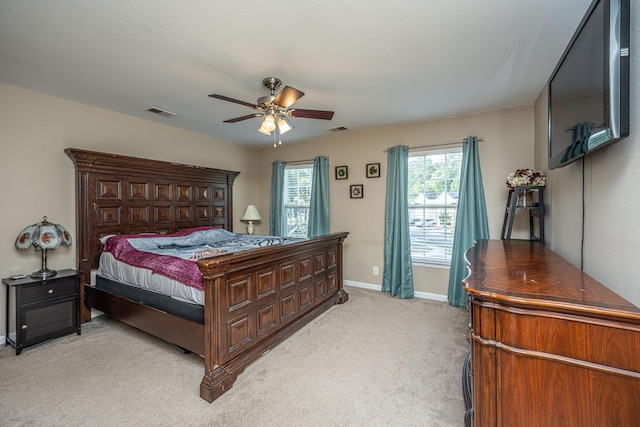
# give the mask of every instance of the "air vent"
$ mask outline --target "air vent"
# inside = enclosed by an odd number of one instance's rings
[[[330,131],[333,132],[339,132],[348,130],[348,128],[344,126],[338,126],[336,127],[327,129]]]
[[[176,114],[171,112],[154,107],[151,107],[146,110],[147,111],[160,115],[164,117],[170,118],[175,116]]]

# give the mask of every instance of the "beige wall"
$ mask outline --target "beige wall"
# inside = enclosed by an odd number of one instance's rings
[[[640,189],[640,80],[633,77],[640,75],[640,60],[637,54],[631,57],[630,124],[630,136],[624,140],[590,154],[584,158],[584,169],[585,183],[584,248],[583,267],[584,271],[636,305],[640,307],[640,283],[637,272],[640,249],[640,222],[637,217],[640,210],[640,198],[635,195]],[[581,257],[582,223],[582,180],[583,162],[580,160],[562,168],[548,171],[547,234],[547,244],[556,252],[579,267]],[[547,93],[544,89],[535,104],[535,148],[536,168],[547,170]],[[640,40],[640,26],[631,26],[631,39]]]
[[[437,144],[456,141],[470,135],[481,136],[480,151],[489,217],[491,237],[499,239],[507,192],[504,182],[506,175],[517,168],[533,167],[534,114],[532,106],[504,110],[386,129],[374,132],[347,134],[303,144],[285,144],[278,148],[253,149],[81,104],[6,85],[0,84],[0,138],[2,146],[0,187],[4,196],[0,233],[0,274],[4,277],[18,273],[29,273],[39,268],[39,256],[33,251],[17,251],[13,245],[17,233],[26,225],[40,221],[43,215],[66,226],[75,238],[75,197],[73,164],[62,150],[70,147],[241,171],[234,187],[234,231],[244,232],[246,226],[238,220],[249,202],[256,204],[264,219],[257,227],[257,233],[268,233],[269,193],[272,161],[278,159],[287,161],[309,159],[321,154],[330,156],[331,174],[335,165],[349,166],[349,179],[344,181],[331,180],[332,231],[350,231],[345,247],[345,279],[358,284],[381,286],[383,261],[384,205],[386,178],[386,148],[400,144],[411,146]],[[416,291],[446,296],[449,269],[416,267],[414,273]],[[60,247],[49,255],[49,266],[56,269],[71,268],[76,265],[75,248]],[[365,179],[365,163],[381,162],[382,175],[379,179]],[[349,184],[364,184],[365,198],[358,200],[349,198]],[[0,291],[0,325],[4,331],[5,293]],[[525,237],[526,223],[520,217],[514,237]],[[380,267],[380,276],[372,275],[372,266]]]
[[[268,234],[269,190],[271,178],[271,165],[274,160],[290,161],[311,159],[317,155],[326,155],[330,157],[331,231],[348,231],[350,234],[345,243],[345,280],[378,286],[382,284],[385,191],[386,183],[386,155],[383,150],[394,145],[420,146],[459,141],[468,136],[475,135],[484,139],[479,146],[488,212],[491,238],[500,238],[507,193],[505,179],[508,173],[518,168],[533,167],[534,147],[533,106],[523,107],[453,118],[363,133],[346,134],[330,138],[301,144],[287,144],[285,139],[282,146],[275,149],[271,147],[262,149],[259,158],[259,197],[255,202],[264,218],[256,232]],[[414,286],[417,291],[446,296],[448,283],[448,269],[414,266]],[[381,179],[365,178],[365,164],[375,162],[381,163]],[[349,199],[349,186],[353,184],[364,184],[364,199]],[[334,166],[348,165],[348,180],[333,180]],[[512,237],[524,237],[528,226],[521,216]],[[380,276],[373,276],[373,266],[380,267]]]
[[[6,85],[0,84],[0,189],[3,199],[0,221],[0,273],[3,278],[18,273],[29,273],[39,269],[40,257],[34,250],[18,251],[14,246],[15,237],[27,225],[41,221],[43,216],[68,228],[75,239],[75,187],[74,166],[63,150],[70,147],[240,171],[234,186],[234,228],[241,231],[245,227],[238,219],[249,201],[255,199],[256,190],[255,159],[254,150],[189,132]],[[73,268],[76,264],[76,246],[59,248],[49,253],[48,266],[54,269]],[[5,291],[0,292],[0,337],[4,334],[5,312]]]

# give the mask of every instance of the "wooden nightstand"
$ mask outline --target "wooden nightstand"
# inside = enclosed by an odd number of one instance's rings
[[[3,278],[2,282],[6,285],[6,344],[15,346],[17,356],[25,348],[45,341],[75,332],[80,335],[81,331],[80,320],[80,273],[75,270],[59,270],[56,276],[45,279],[27,277],[20,279]],[[15,299],[15,303],[11,304],[12,295]]]

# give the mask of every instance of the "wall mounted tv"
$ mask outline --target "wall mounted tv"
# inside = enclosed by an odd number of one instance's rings
[[[629,133],[629,74],[630,0],[594,0],[590,6],[549,80],[548,89],[549,106],[548,167],[552,169],[564,166],[598,149],[627,137]]]

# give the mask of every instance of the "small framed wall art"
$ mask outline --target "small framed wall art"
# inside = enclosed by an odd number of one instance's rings
[[[348,177],[348,167],[346,166],[338,166],[336,167],[335,168],[335,178],[336,180],[340,180],[347,179]]]
[[[351,185],[350,188],[350,198],[354,199],[363,198],[363,187],[362,183],[357,185]]]
[[[380,163],[370,163],[366,165],[366,177],[369,178],[376,178],[380,177]]]

